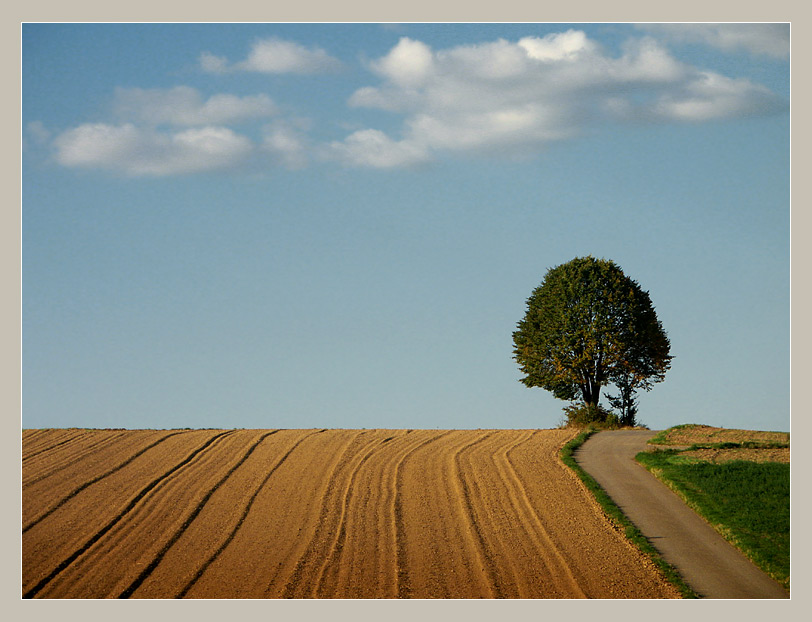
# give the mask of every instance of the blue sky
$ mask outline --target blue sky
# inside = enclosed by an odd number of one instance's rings
[[[790,92],[788,25],[478,24],[25,24],[22,30],[23,427],[230,427],[544,428],[559,425],[565,403],[520,383],[511,337],[530,293],[549,268],[586,254],[613,259],[650,294],[676,356],[664,382],[640,396],[640,419],[652,429],[683,423],[789,430]]]

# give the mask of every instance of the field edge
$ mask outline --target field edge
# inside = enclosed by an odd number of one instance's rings
[[[635,456],[635,460],[657,479],[673,492],[698,516],[756,566],[784,587],[790,593],[790,576],[782,577],[763,565],[760,559],[752,554],[746,547],[742,547],[732,533],[722,525],[708,519],[704,514],[699,505],[689,498],[679,486],[665,475],[662,470],[640,458],[653,452],[649,451],[641,452]],[[667,450],[653,450],[656,451],[667,451],[678,452],[678,450],[671,449]]]
[[[576,461],[573,454],[591,436],[600,430],[589,427],[580,432],[577,436],[563,445],[559,453],[563,463],[572,470],[598,504],[611,525],[624,535],[628,542],[653,564],[666,580],[675,587],[683,598],[690,599],[700,598],[698,594],[688,585],[675,567],[665,560],[659,552],[622,511],[594,478],[585,471]]]

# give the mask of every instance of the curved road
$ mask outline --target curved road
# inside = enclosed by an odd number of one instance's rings
[[[789,598],[788,594],[781,585],[759,569],[684,503],[681,499],[634,460],[636,454],[650,447],[646,442],[657,432],[646,430],[602,431],[592,436],[574,455],[577,462],[599,483],[626,515],[660,552],[667,561],[677,568],[685,581],[702,597],[722,599],[727,598]]]

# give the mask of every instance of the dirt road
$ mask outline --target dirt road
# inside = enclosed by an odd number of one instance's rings
[[[667,561],[677,568],[685,580],[697,593],[708,598],[788,598],[786,591],[775,581],[759,569],[684,503],[679,497],[654,477],[633,459],[636,454],[649,448],[647,442],[656,432],[645,430],[602,431],[590,438],[575,454],[576,461],[601,485],[628,517],[660,552]]]
[[[29,598],[675,598],[679,594],[607,521],[589,494],[557,455],[560,447],[576,433],[570,430],[183,430],[179,431],[25,430],[23,436],[22,594]]]

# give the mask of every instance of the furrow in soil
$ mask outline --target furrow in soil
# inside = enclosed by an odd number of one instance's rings
[[[321,507],[319,523],[305,551],[299,560],[283,592],[283,598],[302,598],[313,597],[319,576],[324,565],[324,560],[333,548],[339,534],[342,513],[354,474],[360,464],[366,459],[368,451],[377,441],[375,431],[360,431],[353,443],[348,447],[337,466],[331,474]]]
[[[404,486],[403,473],[405,466],[409,460],[417,451],[432,443],[436,443],[450,432],[444,432],[425,439],[420,435],[413,435],[413,445],[396,463],[394,471],[394,491],[392,503],[392,522],[395,534],[395,566],[397,591],[395,595],[399,598],[408,598],[412,596],[412,590],[409,578],[408,565],[408,548],[405,527],[405,519],[403,505]]]
[[[165,434],[145,447],[143,447],[127,458],[109,469],[91,478],[86,480],[62,496],[43,512],[23,526],[22,533],[25,533],[33,527],[56,511],[77,495],[87,488],[98,483],[107,477],[126,467],[142,455],[151,449],[162,443],[180,432],[172,432]],[[52,498],[58,494],[56,486],[49,491],[49,495],[43,495],[44,498]],[[122,447],[115,447],[117,454],[121,452]],[[60,482],[60,488],[64,488],[64,482]],[[35,496],[32,490],[32,496]],[[98,461],[95,466],[99,465]],[[70,479],[68,483],[72,483]]]
[[[228,469],[225,473],[206,493],[186,517],[183,522],[176,530],[156,555],[134,580],[120,593],[119,598],[129,598],[141,585],[144,581],[158,566],[172,547],[184,534],[197,518],[216,491],[234,474],[237,469],[245,463],[263,441],[271,435],[276,434],[279,430],[272,430],[261,435],[245,450],[241,458]]]
[[[566,560],[540,520],[538,513],[529,500],[523,483],[512,464],[511,453],[519,446],[530,441],[533,436],[529,433],[501,451],[494,463],[505,484],[508,498],[516,516],[518,529],[512,531],[512,535],[520,540],[512,544],[515,550],[524,545],[523,555],[518,558],[523,564],[518,576],[521,580],[519,597],[526,598],[554,596],[564,598],[585,598],[585,594],[578,584]],[[541,567],[537,567],[536,560],[541,561]],[[543,593],[540,586],[544,586]]]
[[[222,493],[209,510],[211,516],[198,531],[203,533],[189,533],[185,547],[177,547],[177,560],[171,560],[166,564],[167,570],[163,575],[156,573],[151,577],[153,584],[153,593],[166,594],[172,591],[171,583],[177,583],[184,570],[192,566],[190,561],[199,556],[194,549],[200,549],[202,545],[212,543],[211,532],[223,524],[221,517],[230,515],[234,503],[244,495],[245,491],[254,486],[254,481],[263,471],[262,467],[249,464],[240,474],[240,481],[229,482],[229,486],[218,492]],[[318,431],[302,436],[296,433],[292,445],[289,434],[283,433],[280,438],[271,439],[277,444],[267,443],[252,461],[275,462],[256,486],[233,527],[219,545],[194,572],[193,576],[174,596],[178,598],[185,597],[207,570],[227,548],[235,538],[250,512],[257,498],[271,477],[303,442]],[[135,595],[140,598],[150,597],[149,583]],[[283,442],[288,449],[280,458],[276,458]]]
[[[470,453],[475,447],[488,439],[491,434],[482,434],[475,440],[461,447],[454,456],[456,471],[456,480],[461,489],[461,500],[470,524],[470,528],[477,546],[479,560],[488,576],[490,584],[491,595],[496,598],[502,598],[506,596],[505,588],[492,552],[483,533],[479,508],[481,500],[477,495],[477,482],[470,474],[466,476],[465,472],[470,470],[466,458],[466,454]]]
[[[674,598],[677,592],[607,518],[576,476],[560,460],[559,451],[577,430],[310,430],[23,430],[22,594],[39,598],[406,598]]]
[[[122,448],[140,441],[140,436],[153,436],[157,433],[150,431],[137,435],[129,431],[106,432],[92,430],[82,440],[80,447],[65,446],[66,451],[47,451],[39,456],[37,460],[24,462],[22,483],[24,490],[46,479],[53,477],[65,479],[64,470],[74,467],[74,470],[94,471],[98,468],[96,464],[102,454],[117,454]],[[76,467],[77,463],[81,463],[81,467]]]
[[[312,582],[313,587],[311,596],[316,597],[330,596],[336,593],[336,575],[340,567],[342,555],[347,537],[347,522],[353,495],[359,493],[355,489],[359,474],[375,452],[382,447],[378,444],[374,444],[365,451],[363,456],[355,465],[343,494],[343,499],[341,503],[333,540]]]
[[[138,491],[122,509],[49,572],[24,593],[24,597],[28,598],[36,596],[42,591],[44,596],[57,597],[67,592],[85,598],[109,597],[115,595],[109,591],[109,583],[115,575],[115,567],[111,564],[100,565],[93,559],[86,564],[80,564],[80,569],[76,568],[75,562],[101,540],[138,507],[140,502],[158,486],[167,482],[177,472],[196,460],[198,456],[205,452],[224,438],[230,436],[233,432],[213,433],[204,443],[169,469],[161,473]],[[47,529],[48,524],[58,519],[61,512],[56,512],[47,519],[39,523],[26,534],[31,539],[42,529]],[[104,580],[94,584],[94,575],[104,576]],[[141,541],[138,546],[142,546],[152,538]],[[81,571],[84,565],[89,566],[87,572]],[[68,508],[72,502],[68,502],[62,509]],[[85,496],[80,494],[74,500]],[[25,551],[25,538],[23,544]]]
[[[298,563],[306,552],[321,523],[320,514],[330,479],[349,447],[360,436],[357,431],[337,430],[314,434],[310,431],[290,431],[303,439],[301,443],[274,472],[259,492],[241,526],[228,546],[218,555],[184,596],[190,598],[247,598],[280,597],[293,575]],[[290,446],[278,450],[274,457],[267,460],[266,465],[274,465]]]
[[[29,435],[23,438],[23,443],[22,447],[23,453],[22,460],[23,464],[32,460],[44,453],[56,452],[62,446],[72,443],[88,434],[88,430],[76,429],[70,429],[66,430],[58,430],[54,431],[50,434],[45,434]]]

